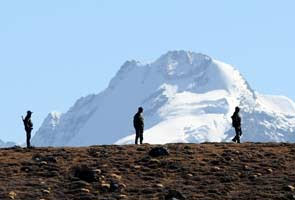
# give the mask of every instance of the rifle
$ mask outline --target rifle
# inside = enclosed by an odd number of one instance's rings
[[[23,122],[25,127],[26,127],[25,118],[24,120],[23,116],[21,116]]]

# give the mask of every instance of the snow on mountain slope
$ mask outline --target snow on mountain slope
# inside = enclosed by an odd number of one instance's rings
[[[33,139],[33,141],[38,140],[38,145],[41,146],[45,145],[46,147],[46,144],[54,142],[56,138],[55,129],[58,127],[62,114],[58,112],[51,112],[45,119],[43,123],[38,131],[38,134],[35,135]]]
[[[48,117],[33,138],[33,144],[37,146],[80,146],[96,144],[120,144],[133,143],[134,138],[133,133],[132,119],[139,106],[144,106],[145,127],[144,142],[155,143],[182,142],[227,141],[234,135],[231,125],[231,116],[236,106],[241,106],[243,118],[243,141],[295,141],[295,112],[294,102],[285,97],[281,97],[262,95],[252,90],[247,82],[236,69],[229,65],[213,59],[205,55],[183,51],[170,51],[152,63],[144,65],[136,61],[127,61],[121,68],[105,90],[97,95],[92,95],[82,98],[66,113],[60,116],[54,121],[52,115]]]
[[[268,95],[256,94],[259,96],[258,101],[259,104],[263,107],[274,112],[276,112],[288,115],[294,115],[295,111],[295,103],[290,100],[290,99],[283,96],[274,96]]]

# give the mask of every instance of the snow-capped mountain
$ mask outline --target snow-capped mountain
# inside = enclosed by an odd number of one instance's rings
[[[104,91],[96,95],[90,95],[80,99],[64,114],[50,113],[33,138],[33,144],[37,146],[80,146],[98,144],[125,144],[134,142],[133,116],[139,106],[144,107],[145,128],[144,141],[149,143],[202,142],[209,141],[214,142],[229,141],[234,134],[231,124],[231,116],[236,106],[240,106],[243,126],[243,132],[242,141],[282,141],[295,142],[295,103],[286,97],[263,95],[253,91],[247,82],[235,68],[229,65],[211,58],[206,55],[183,51],[170,51],[152,63],[148,64],[142,64],[136,61],[127,61],[121,68]]]

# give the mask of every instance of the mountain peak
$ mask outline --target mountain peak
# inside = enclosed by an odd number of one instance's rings
[[[205,70],[211,64],[212,60],[210,57],[200,53],[196,53],[188,51],[180,50],[178,51],[170,51],[163,55],[152,64],[159,68],[160,68],[162,72],[167,78],[171,79],[176,78],[180,78],[194,74],[198,73]]]
[[[54,127],[58,125],[61,117],[62,115],[62,113],[55,111],[53,111],[49,114],[48,119],[49,121],[50,119],[50,124]]]
[[[155,61],[149,64],[142,64],[136,60],[126,61],[105,90],[97,95],[92,95],[78,100],[68,111],[59,118],[59,115],[51,114],[34,136],[32,144],[44,146],[48,145],[55,146],[64,145],[76,146],[98,144],[110,144],[119,140],[118,144],[133,143],[134,135],[123,137],[133,133],[132,117],[139,106],[143,106],[145,110],[144,114],[145,120],[145,142],[152,143],[194,142],[217,141],[230,141],[232,136],[231,117],[236,105],[241,107],[243,123],[243,141],[294,141],[295,117],[285,110],[295,107],[289,101],[276,97],[266,97],[262,95],[255,96],[249,85],[236,68],[230,65],[211,58],[203,54],[180,50],[182,51],[170,51],[163,55]]]
[[[164,59],[175,60],[182,60],[186,61],[190,63],[192,63],[193,59],[196,60],[200,60],[205,59],[209,60],[211,59],[210,57],[206,55],[201,53],[197,53],[189,51],[181,50],[172,50],[174,51],[169,51],[161,56],[159,59],[160,60]]]

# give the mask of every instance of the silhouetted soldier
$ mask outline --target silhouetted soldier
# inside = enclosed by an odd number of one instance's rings
[[[31,136],[31,132],[33,128],[33,124],[31,120],[32,111],[31,113],[31,111],[27,111],[27,114],[25,118],[24,119],[22,115],[22,118],[24,125],[26,133],[26,138],[27,148],[30,148],[31,147],[30,142]]]
[[[240,143],[240,136],[242,135],[241,124],[241,117],[239,115],[240,108],[238,106],[237,108],[236,106],[235,111],[232,117],[231,116],[232,120],[232,125],[235,129],[236,134],[234,138],[231,140],[234,142]]]
[[[138,144],[138,137],[140,140],[140,144],[142,144],[143,140],[144,124],[144,119],[142,115],[143,111],[143,109],[144,108],[140,107],[139,106],[138,111],[134,116],[133,122],[136,133],[135,144]]]

